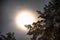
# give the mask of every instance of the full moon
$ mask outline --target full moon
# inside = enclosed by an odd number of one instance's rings
[[[34,14],[34,12],[30,10],[22,10],[18,12],[17,11],[17,15],[15,21],[16,19],[16,23],[18,27],[19,28],[23,30],[27,30],[27,29],[24,25],[32,24],[32,23],[36,21],[36,14]]]

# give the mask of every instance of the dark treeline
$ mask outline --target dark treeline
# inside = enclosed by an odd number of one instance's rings
[[[42,13],[41,11],[37,11],[38,14],[40,14],[40,16],[38,18],[40,18],[40,17],[43,18],[41,21],[39,19],[37,22],[35,22],[32,25],[25,25],[30,30],[28,31],[27,35],[33,35],[33,37],[31,38],[31,40],[60,40],[60,0],[51,0],[48,4],[48,5],[45,5],[45,7],[44,7],[44,12]],[[33,25],[33,26],[32,26]]]

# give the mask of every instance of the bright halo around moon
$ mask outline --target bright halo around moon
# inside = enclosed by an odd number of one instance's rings
[[[16,23],[18,27],[19,28],[23,30],[27,30],[27,29],[24,25],[32,24],[32,23],[36,21],[32,11],[27,10],[23,10],[19,12],[18,13],[16,17]]]

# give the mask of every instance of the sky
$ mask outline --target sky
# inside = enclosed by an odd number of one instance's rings
[[[0,7],[1,11],[0,9],[1,13],[0,17],[1,15],[0,26],[0,32],[2,32],[4,34],[8,32],[14,32],[15,34],[16,39],[19,40],[29,40],[29,37],[31,37],[25,34],[28,33],[20,30],[19,31],[15,24],[13,18],[14,20],[14,18],[17,13],[14,13],[17,11],[21,9],[28,8],[34,10],[38,10],[42,12],[43,12],[44,5],[48,3],[50,0],[4,0],[2,1],[1,2],[1,9]]]

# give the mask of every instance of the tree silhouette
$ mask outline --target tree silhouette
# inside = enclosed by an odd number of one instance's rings
[[[45,5],[44,10],[44,12],[42,14],[41,11],[37,11],[38,15],[39,14],[41,15],[37,18],[41,18],[40,17],[44,19],[40,21],[39,20],[36,22],[35,22],[31,25],[25,25],[29,30],[27,34],[29,35],[33,35],[34,36],[30,39],[33,40],[37,40],[35,39],[42,40],[59,40],[60,38],[60,0],[50,0],[52,1],[47,4],[49,5]]]
[[[10,32],[6,34],[6,36],[0,33],[0,40],[16,40],[14,35],[14,31],[13,33]]]

